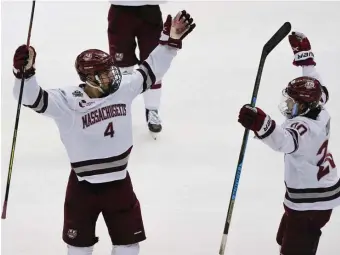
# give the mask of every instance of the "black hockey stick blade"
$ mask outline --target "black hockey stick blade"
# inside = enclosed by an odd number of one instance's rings
[[[285,22],[275,33],[267,42],[263,47],[257,74],[253,91],[251,102],[251,106],[254,107],[257,99],[257,96],[259,88],[263,70],[265,62],[267,57],[276,46],[288,35],[291,30],[291,25],[289,22]]]
[[[285,37],[289,34],[291,30],[291,26],[290,22],[285,22],[281,27],[272,37],[264,46],[263,49],[264,54],[268,55]]]

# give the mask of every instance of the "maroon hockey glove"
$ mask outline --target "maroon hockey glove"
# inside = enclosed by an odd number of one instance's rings
[[[17,48],[17,49],[14,55],[13,62],[13,74],[14,74],[16,78],[21,79],[22,77],[22,69],[24,66],[24,78],[27,79],[31,77],[35,74],[35,65],[34,67],[36,55],[35,49],[31,46],[28,49],[26,45],[22,45]]]
[[[303,33],[297,32],[292,32],[292,33],[289,37],[289,41],[293,51],[294,55],[294,59],[293,64],[296,66],[303,66],[316,65],[315,61],[314,60],[314,55],[311,49],[311,47],[310,43],[308,39]]]
[[[268,136],[272,133],[275,128],[275,121],[271,120],[271,118],[259,108],[257,107],[252,107],[248,104],[245,104],[240,110],[239,114],[238,121],[242,126],[255,132],[256,136],[262,139]]]
[[[190,15],[184,10],[180,12],[179,12],[173,20],[171,16],[172,15],[168,15],[163,27],[163,31],[160,40],[160,44],[165,45],[167,45],[180,49],[182,48],[182,41],[196,26],[197,25],[193,23],[193,20]]]

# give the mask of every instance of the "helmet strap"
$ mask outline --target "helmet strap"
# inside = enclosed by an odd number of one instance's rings
[[[89,86],[98,90],[103,94],[105,94],[105,93],[101,85],[99,86],[92,85],[89,81],[84,82]]]
[[[115,88],[117,87],[115,82],[109,85],[108,88],[107,88],[103,86],[100,78],[98,74],[94,75],[94,80],[92,80],[92,83],[88,80],[85,81],[86,84],[93,88],[97,89],[102,95],[101,97],[104,97],[116,91],[119,88]],[[94,85],[95,84],[97,85]]]
[[[299,108],[300,104],[298,103],[294,103],[291,114],[292,117],[295,117],[299,115],[302,116],[307,114],[310,110],[309,106],[308,108],[307,106],[306,109],[304,112],[300,113],[299,112],[300,109]]]
[[[293,117],[297,117],[295,116],[299,115],[299,104],[298,103],[294,103],[293,107],[291,111],[291,116]]]
[[[301,116],[308,114],[306,113],[310,112],[311,109],[307,107],[305,111],[299,115],[303,115]]]
[[[102,83],[98,75],[96,73],[95,78],[99,85],[99,87],[97,87],[99,91],[101,91],[104,95],[108,95],[109,93],[110,87],[109,89],[105,89],[102,85]]]
[[[105,88],[102,86],[102,83],[98,75],[95,75],[94,77],[96,81],[99,85],[100,86],[97,86],[90,83],[92,82],[86,81],[86,84],[93,88],[94,88],[100,91],[103,95],[104,96],[108,95],[109,93],[109,91]]]

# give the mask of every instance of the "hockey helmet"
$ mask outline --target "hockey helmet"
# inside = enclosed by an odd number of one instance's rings
[[[81,81],[85,82],[88,86],[94,87],[101,91],[105,95],[113,93],[118,90],[122,79],[121,73],[118,67],[115,66],[112,56],[111,56],[103,51],[96,49],[90,49],[84,51],[77,56],[75,63],[75,67],[79,76]]]
[[[280,103],[279,108],[283,115],[288,118],[292,118],[301,115],[305,115],[311,110],[319,106],[319,104],[322,94],[322,87],[319,81],[311,77],[303,76],[294,79],[288,83],[288,85],[282,92],[282,99]]]

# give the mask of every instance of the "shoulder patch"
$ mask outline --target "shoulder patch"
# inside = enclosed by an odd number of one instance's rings
[[[72,92],[72,95],[75,97],[83,97],[83,93],[79,90],[76,90]]]

